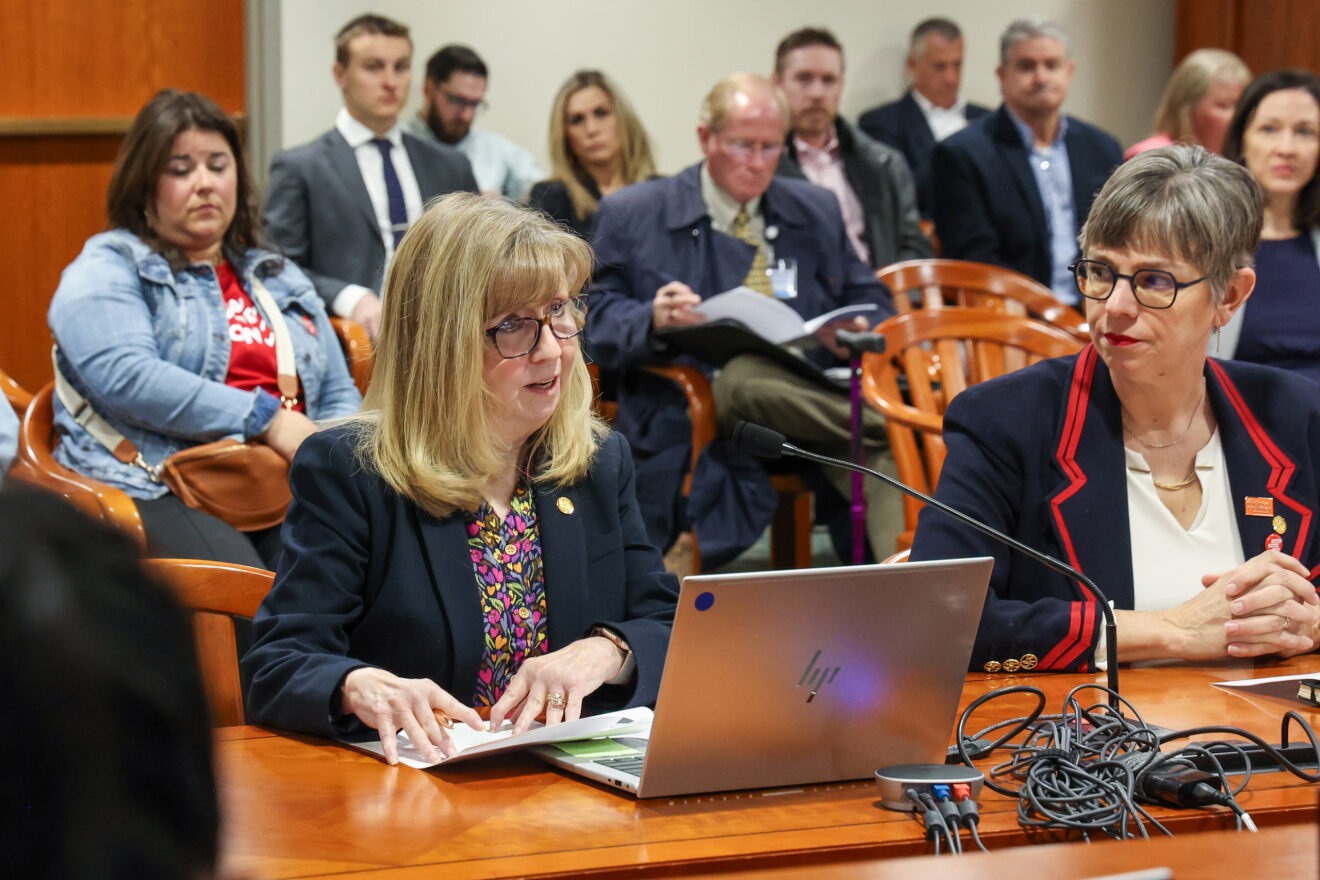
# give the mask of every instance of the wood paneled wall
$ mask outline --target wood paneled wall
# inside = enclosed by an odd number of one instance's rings
[[[0,323],[0,366],[31,391],[50,381],[49,336],[44,315],[63,268],[78,254],[86,238],[105,227],[105,194],[123,131],[141,106],[160,88],[173,87],[205,93],[232,114],[244,111],[244,0],[41,0],[0,0],[0,157],[0,246],[6,319]]]
[[[1179,0],[1176,15],[1176,39],[1175,54],[1177,61],[1197,48],[1212,47],[1228,49],[1241,57],[1255,74],[1283,67],[1299,67],[1320,71],[1320,4],[1313,0]]]

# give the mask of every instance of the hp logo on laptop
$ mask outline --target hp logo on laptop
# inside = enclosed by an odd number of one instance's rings
[[[836,666],[817,666],[817,661],[821,658],[822,651],[818,649],[807,665],[798,683],[798,687],[806,686],[810,688],[810,693],[805,702],[811,703],[822,688],[832,683],[842,667]]]

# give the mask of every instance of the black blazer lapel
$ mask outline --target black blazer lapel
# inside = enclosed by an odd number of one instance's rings
[[[354,153],[338,130],[333,130],[327,135],[326,142],[327,159],[334,174],[329,179],[340,181],[350,201],[360,209],[359,214],[368,224],[374,236],[379,237],[380,233],[377,217]]]
[[[1091,578],[1119,608],[1132,608],[1134,597],[1130,547],[1130,530],[1126,498],[1126,466],[1122,437],[1120,408],[1105,366],[1090,345],[1077,358],[1053,453],[1060,477],[1059,485],[1048,495],[1052,530],[1065,559]]]
[[[564,489],[538,484],[534,489],[546,592],[550,650],[557,650],[584,636],[591,622],[585,613],[591,606],[589,595],[590,583],[584,519],[577,509],[587,502],[575,487]]]
[[[934,146],[934,136],[925,117],[910,91],[900,102],[900,110],[902,114],[904,128],[909,146],[908,155],[924,155],[930,152]]]
[[[1028,152],[1006,109],[1001,108],[995,121],[994,136],[995,146],[1000,155],[1001,160],[1030,215],[1030,221],[1034,229],[1043,230],[1048,228],[1043,202],[1030,167]]]
[[[453,682],[464,683],[464,691],[453,696],[471,705],[483,652],[484,628],[480,625],[481,609],[477,583],[469,550],[463,514],[456,513],[442,519],[438,519],[414,507],[430,581],[438,595],[453,651]]]

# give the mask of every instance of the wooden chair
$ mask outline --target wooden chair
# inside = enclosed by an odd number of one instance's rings
[[[887,319],[874,331],[887,339],[884,355],[867,354],[863,360],[862,392],[866,400],[884,416],[900,481],[930,495],[937,482],[946,451],[942,435],[942,417],[949,402],[966,387],[1042,359],[1076,353],[1084,343],[1058,326],[992,309],[957,308],[914,311]],[[898,537],[897,550],[910,547],[921,503],[904,496],[905,531]]]
[[[812,567],[811,535],[814,518],[813,495],[801,479],[794,474],[770,474],[770,482],[779,499],[770,526],[770,558],[772,567],[778,569]],[[678,365],[654,365],[641,368],[673,383],[685,396],[692,430],[690,466],[683,487],[684,496],[690,492],[692,477],[701,454],[718,433],[714,400],[710,385],[704,374],[695,368]],[[597,391],[595,407],[598,415],[611,421],[617,410],[617,402],[604,400],[599,393],[599,369],[595,364],[588,364]],[[701,571],[700,550],[694,541],[693,552],[694,571]]]
[[[0,369],[0,385],[3,389],[7,399],[16,414],[21,418],[34,396],[23,388],[4,371]]]
[[[193,624],[199,662],[214,726],[243,725],[246,721],[233,622],[234,617],[252,618],[273,583],[273,572],[238,564],[186,559],[156,559],[145,562],[148,568],[175,591],[181,603],[193,612]]]
[[[330,320],[342,346],[352,377],[360,392],[365,395],[371,379],[374,363],[374,346],[365,328],[360,323],[331,315]]]
[[[141,549],[146,546],[143,524],[133,499],[121,490],[67,468],[54,459],[53,392],[53,383],[48,383],[33,397],[24,414],[20,428],[18,453],[13,472],[17,478],[59,494],[87,514],[117,527],[134,539]]]
[[[1090,341],[1088,324],[1080,313],[1056,299],[1051,290],[1028,276],[998,266],[958,260],[923,259],[897,263],[877,271],[877,278],[889,286],[894,295],[895,306],[900,315],[918,309],[931,310],[954,307],[993,308],[1008,314],[1031,316],[1062,328],[1085,343]]]

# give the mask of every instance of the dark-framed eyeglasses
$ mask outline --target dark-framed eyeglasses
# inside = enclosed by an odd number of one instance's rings
[[[1174,275],[1168,271],[1155,269],[1141,269],[1129,274],[1118,273],[1110,265],[1094,260],[1082,259],[1070,266],[1079,294],[1089,299],[1104,301],[1111,295],[1119,279],[1126,279],[1129,283],[1136,301],[1148,309],[1167,309],[1173,305],[1178,294],[1181,290],[1206,280],[1209,276],[1203,276],[1187,282],[1178,281]]]
[[[548,326],[556,339],[563,340],[573,339],[582,333],[586,309],[583,297],[554,302],[545,316],[537,318],[531,317],[509,317],[484,332],[502,358],[511,359],[526,356],[539,344],[543,328]]]
[[[470,99],[453,93],[443,88],[440,89],[449,106],[457,110],[470,110],[475,114],[483,111],[488,108],[488,102],[484,99]]]

